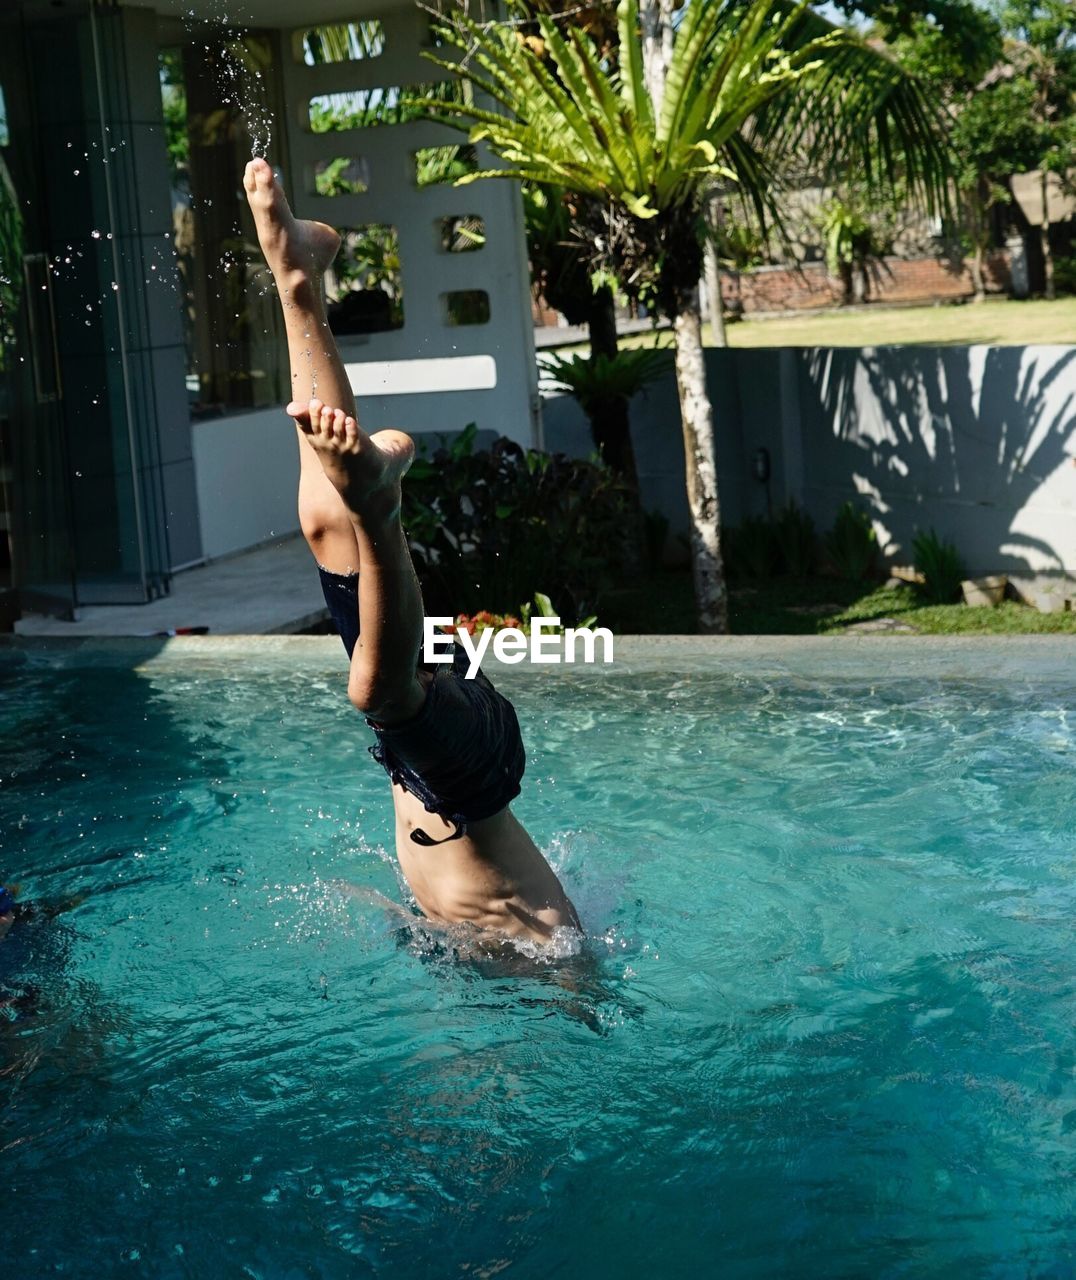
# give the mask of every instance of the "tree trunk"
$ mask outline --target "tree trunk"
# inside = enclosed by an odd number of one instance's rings
[[[618,340],[616,322],[615,301],[611,287],[604,285],[594,291],[587,307],[586,321],[588,329],[592,354],[601,354],[611,359],[618,354]]]
[[[612,397],[594,405],[589,415],[594,442],[603,460],[624,479],[634,493],[638,494],[638,478],[630,431],[629,402],[622,397]],[[619,354],[614,295],[607,285],[594,291],[586,313],[591,349],[591,360],[600,355],[612,360]]]
[[[652,102],[655,118],[660,112],[668,70],[671,61],[674,37],[672,17],[676,5],[675,0],[640,0],[640,19],[644,72],[648,92]]]
[[[980,176],[978,190],[970,196],[968,209],[973,245],[973,253],[970,265],[970,272],[974,289],[974,301],[978,303],[985,301],[986,292],[985,287],[984,265],[986,230],[985,194],[986,180]]]
[[[839,278],[841,282],[842,291],[840,306],[850,305],[853,300],[853,286],[852,263],[842,260],[839,265]]]
[[[691,521],[691,547],[699,631],[703,634],[723,634],[728,632],[728,603],[720,545],[720,518],[712,405],[707,391],[701,331],[701,317],[697,301],[691,297],[682,300],[674,322],[676,375],[682,421],[688,501]]]
[[[724,321],[724,305],[722,292],[721,269],[715,242],[720,226],[720,196],[715,192],[710,198],[707,214],[709,223],[710,235],[706,245],[704,278],[711,331],[712,346],[724,347],[728,345]]]
[[[1040,173],[1041,193],[1043,208],[1040,235],[1045,277],[1045,298],[1053,301],[1056,297],[1053,256],[1050,241],[1050,222],[1048,202],[1049,190],[1048,179],[1049,175],[1047,169],[1042,169]]]
[[[630,427],[629,401],[622,395],[596,401],[591,407],[589,415],[592,434],[594,442],[603,461],[620,477],[633,493],[637,503],[639,485]]]
[[[685,451],[686,484],[691,522],[691,546],[699,631],[704,634],[719,634],[728,632],[727,596],[720,550],[720,529],[712,407],[707,391],[697,287],[679,296],[674,320],[676,373]],[[672,17],[677,0],[640,0],[644,72],[655,115],[660,113],[673,45]]]

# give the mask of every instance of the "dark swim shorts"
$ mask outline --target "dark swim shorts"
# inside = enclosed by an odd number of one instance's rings
[[[427,810],[437,814],[458,828],[448,840],[463,832],[467,824],[496,814],[519,795],[525,766],[525,753],[515,709],[480,670],[472,680],[464,677],[469,664],[465,651],[457,643],[453,663],[419,664],[433,675],[424,704],[412,719],[383,727],[368,720],[377,740],[369,750],[393,780],[420,799]],[[358,574],[337,575],[319,567],[324,597],[350,659],[359,635]],[[439,843],[417,830],[411,836],[419,844]]]

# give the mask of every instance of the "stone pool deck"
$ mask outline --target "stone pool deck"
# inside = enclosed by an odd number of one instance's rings
[[[745,636],[723,637],[673,636],[616,636],[613,664],[561,665],[505,664],[488,655],[482,666],[498,681],[560,679],[578,682],[656,672],[687,679],[700,674],[722,674],[749,679],[979,679],[1015,685],[1043,683],[1076,685],[1076,635],[923,637],[867,634],[855,636]],[[336,636],[261,635],[210,636],[177,638],[14,636],[0,637],[0,661],[40,661],[77,666],[132,666],[150,672],[234,669],[240,663],[248,672],[290,669],[322,674],[343,674],[347,662]]]
[[[303,631],[328,616],[317,575],[304,539],[298,535],[273,544],[176,573],[169,595],[145,604],[82,606],[75,622],[42,615],[28,615],[15,622],[16,635],[57,639],[95,637],[146,637],[190,627],[208,627],[210,636],[249,634],[292,634]]]

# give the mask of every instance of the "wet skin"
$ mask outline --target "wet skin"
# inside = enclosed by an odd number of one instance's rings
[[[350,386],[325,317],[321,279],[341,244],[336,231],[322,223],[296,220],[267,162],[255,159],[247,166],[244,183],[261,245],[283,303],[292,369],[293,399],[286,409],[296,424],[300,445],[299,521],[318,563],[335,573],[359,572],[359,607],[364,626],[351,665],[349,696],[358,709],[378,723],[391,726],[412,718],[424,704],[429,676],[417,668],[423,616],[420,592],[400,522],[401,482],[414,457],[414,444],[404,432],[388,430],[368,435],[359,424]],[[580,928],[578,915],[548,863],[510,809],[470,825],[465,834],[430,848],[414,843],[409,834],[420,827],[435,841],[455,830],[398,785],[392,786],[400,867],[421,910],[434,922],[467,924],[505,936],[546,942],[556,927]]]

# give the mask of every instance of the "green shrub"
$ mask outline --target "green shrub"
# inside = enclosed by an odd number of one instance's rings
[[[663,564],[663,559],[669,528],[669,519],[660,511],[656,509],[644,514],[643,521],[643,528],[648,566],[653,573],[660,570]]]
[[[802,510],[793,500],[789,500],[773,522],[773,532],[780,559],[780,571],[796,577],[807,577],[814,569],[817,558],[818,541],[814,523],[809,514]]]
[[[549,353],[539,356],[539,367],[552,386],[573,395],[588,416],[592,415],[597,405],[613,399],[628,400],[672,368],[672,359],[669,351],[646,348],[625,348],[612,357],[600,354],[590,356]]]
[[[933,529],[918,532],[913,540],[913,558],[915,567],[925,580],[917,586],[917,590],[926,601],[937,604],[948,604],[959,598],[965,573],[959,554],[951,542],[939,538]]]
[[[727,573],[730,577],[744,579],[769,578],[777,571],[780,561],[780,550],[773,525],[766,517],[748,517],[738,526],[727,527],[722,534],[723,555]]]
[[[533,596],[538,584],[547,584],[569,619],[596,612],[598,596],[615,578],[624,541],[621,535],[627,507],[624,487],[604,464],[528,450],[502,436],[487,449],[475,450],[476,427],[472,423],[453,441],[430,454],[421,451],[403,484],[403,518],[429,613],[458,615],[483,610],[508,613]]]
[[[1057,292],[1065,294],[1076,294],[1076,255],[1069,255],[1056,258],[1054,266],[1054,281]]]
[[[832,530],[826,540],[826,549],[834,568],[841,577],[851,581],[861,581],[867,578],[875,568],[878,550],[877,539],[869,514],[848,500],[839,510]]]

